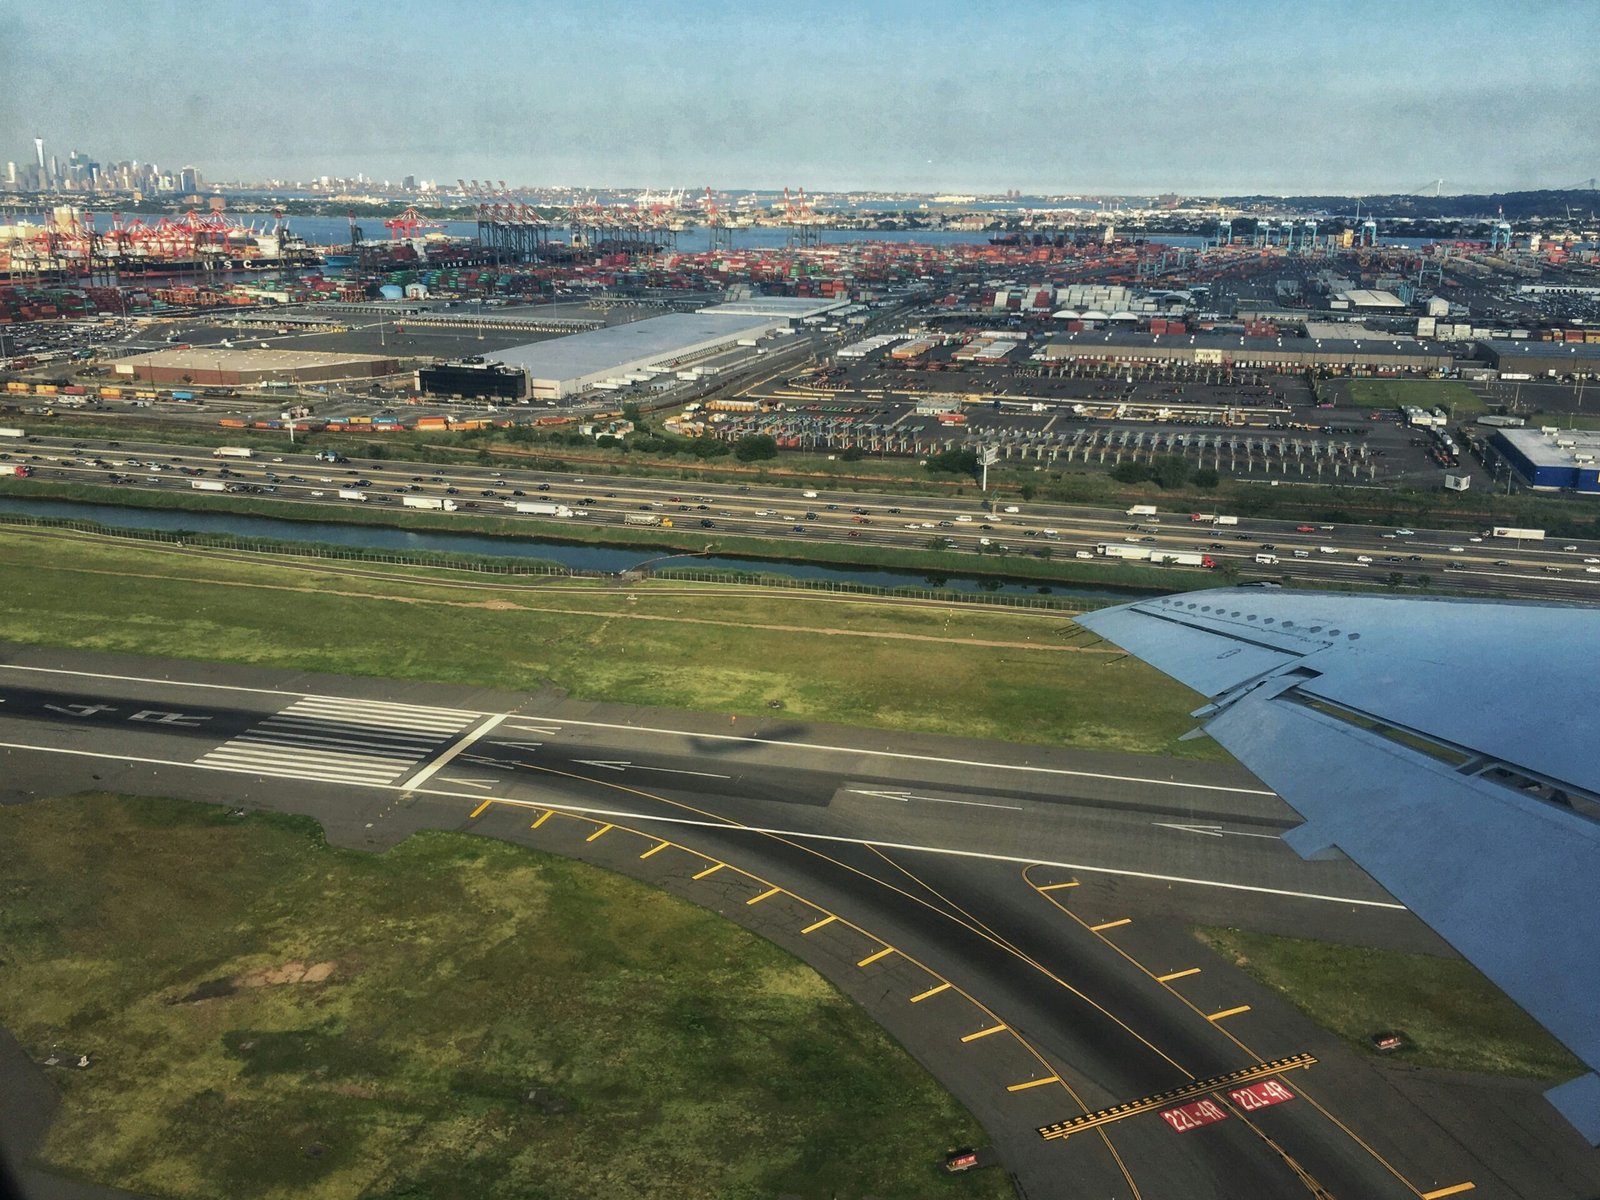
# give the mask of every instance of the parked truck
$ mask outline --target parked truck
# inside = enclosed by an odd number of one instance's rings
[[[405,496],[402,501],[404,507],[416,509],[450,512],[458,511],[458,503],[452,499],[420,496]]]
[[[338,497],[345,500],[364,501],[368,498],[365,491],[358,489],[352,489],[342,488],[338,490]]]
[[[213,450],[212,454],[214,458],[229,458],[250,459],[254,457],[255,453],[253,449],[242,447],[218,447]]]
[[[192,489],[205,491],[220,492],[228,490],[228,485],[220,480],[210,480],[192,479],[191,484]]]
[[[539,502],[517,502],[514,507],[516,512],[521,514],[549,516],[561,518],[570,518],[573,514],[573,510],[568,506],[560,504]]]

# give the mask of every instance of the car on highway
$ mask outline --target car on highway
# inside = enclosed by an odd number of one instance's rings
[[[1395,530],[1395,534],[1398,536],[1415,536],[1415,531],[1407,528],[1400,528]]]
[[[1364,555],[1358,555],[1355,560],[1359,564],[1369,565],[1374,561],[1370,556]]]
[[[1309,525],[1300,525],[1296,527],[1296,532],[1305,533],[1316,532],[1316,527]]]

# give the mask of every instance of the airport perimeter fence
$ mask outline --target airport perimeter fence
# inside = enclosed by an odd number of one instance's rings
[[[220,534],[116,527],[93,521],[0,512],[0,525],[62,530],[121,540],[242,553],[300,557],[327,561],[422,567],[497,576],[621,580],[632,574],[536,562],[523,563],[498,559],[457,558],[444,552],[404,553]],[[805,579],[757,573],[669,568],[646,572],[649,578],[667,581],[695,582],[848,595],[964,603],[999,607],[1072,612],[1080,612],[1117,602],[1071,596],[1023,595],[909,586],[891,587],[838,580]]]

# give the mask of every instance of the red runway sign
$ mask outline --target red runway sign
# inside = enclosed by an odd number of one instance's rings
[[[1204,1099],[1196,1102],[1161,1111],[1160,1116],[1176,1131],[1185,1132],[1227,1119],[1228,1114],[1214,1100]]]
[[[1281,1083],[1275,1080],[1268,1080],[1230,1091],[1229,1095],[1233,1102],[1243,1111],[1253,1111],[1281,1103],[1295,1098],[1294,1094]]]

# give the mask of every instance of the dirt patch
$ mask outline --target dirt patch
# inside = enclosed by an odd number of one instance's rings
[[[508,600],[488,600],[475,605],[467,606],[497,611],[514,610],[521,609],[522,605]]]
[[[289,961],[276,967],[266,968],[234,976],[229,982],[236,988],[255,988],[303,983],[318,983],[326,981],[338,965],[332,961],[309,964],[298,961]]]

